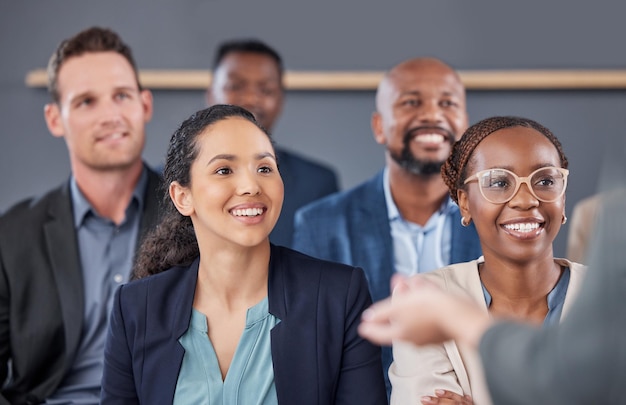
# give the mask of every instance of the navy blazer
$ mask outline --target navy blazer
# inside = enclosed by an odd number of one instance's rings
[[[297,211],[295,216],[294,249],[319,258],[353,265],[364,269],[369,285],[371,295],[374,302],[386,298],[390,295],[390,279],[394,272],[393,246],[387,208],[383,188],[383,170],[374,177],[350,190],[334,194],[312,203]],[[460,212],[456,211],[452,219],[451,263],[465,262],[478,258],[482,253],[480,242],[473,223],[466,227],[460,225]],[[383,364],[387,381],[387,370],[392,361],[391,348],[383,348]]]
[[[84,299],[83,280],[74,221],[69,181],[65,181],[63,185],[37,198],[29,199],[15,205],[0,217],[0,381],[5,381],[8,373],[12,371],[12,381],[1,388],[0,404],[39,404],[56,391],[72,364],[80,345],[84,314]],[[138,235],[137,248],[143,235],[158,222],[162,197],[162,180],[158,174],[150,170]]]
[[[280,217],[270,235],[270,239],[273,244],[291,247],[294,229],[294,216],[297,209],[313,201],[338,191],[338,184],[337,177],[334,171],[328,167],[304,158],[292,152],[277,147],[276,152],[279,169],[284,185],[284,199]]]
[[[283,247],[272,245],[269,269],[268,292],[269,312],[281,320],[271,331],[271,349],[278,401],[282,404],[386,404],[386,396],[379,349],[356,334],[361,314],[371,303],[362,269],[316,259]],[[198,259],[188,267],[176,267],[159,274],[136,281],[120,287],[116,294],[105,352],[105,361],[102,388],[102,404],[172,404],[184,350],[178,341],[188,328],[190,321],[199,263]]]

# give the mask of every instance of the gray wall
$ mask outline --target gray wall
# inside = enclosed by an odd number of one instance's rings
[[[319,0],[313,1],[265,0],[118,0],[96,1],[74,0],[36,1],[0,0],[0,199],[0,211],[23,198],[61,183],[68,176],[69,166],[64,142],[49,135],[41,112],[48,99],[45,90],[25,87],[23,78],[28,70],[44,67],[57,42],[92,24],[113,27],[133,48],[140,69],[208,69],[213,50],[219,41],[230,37],[257,36],[278,48],[290,70],[383,70],[408,57],[426,55],[440,57],[459,69],[521,69],[604,68],[623,69],[626,65],[624,3],[604,0],[574,5],[565,0],[529,0],[522,2],[457,0]],[[521,115],[538,120],[558,134],[570,159],[571,179],[567,197],[569,214],[575,202],[595,191],[604,148],[616,144],[625,126],[626,91],[471,91],[468,96],[471,122],[497,114]],[[371,91],[327,92],[288,92],[285,111],[274,132],[279,143],[337,167],[343,189],[354,185],[375,173],[383,165],[383,151],[373,140],[369,125],[374,95]],[[149,140],[144,158],[152,164],[161,163],[169,135],[186,116],[204,106],[202,91],[155,91],[155,116],[148,128]],[[567,225],[556,240],[556,254],[563,255]]]

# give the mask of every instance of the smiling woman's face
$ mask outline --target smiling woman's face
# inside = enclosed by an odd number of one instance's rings
[[[465,185],[464,189],[459,191],[459,206],[464,217],[474,221],[485,257],[498,257],[504,260],[523,261],[531,261],[538,257],[553,256],[552,244],[560,229],[564,213],[565,199],[564,195],[553,202],[548,203],[540,201],[530,192],[527,184],[522,184],[511,200],[505,203],[495,204],[486,200],[480,192],[478,182],[472,181]],[[485,169],[501,168],[509,170],[521,177],[525,177],[541,167],[561,167],[560,155],[552,142],[542,134],[534,129],[519,126],[498,130],[489,135],[476,146],[468,163],[468,176]]]
[[[275,152],[268,136],[252,123],[242,118],[233,117],[219,121],[205,129],[197,138],[198,155],[191,167],[190,185],[185,188],[174,182],[170,188],[170,194],[181,214],[191,217],[199,244],[212,243],[217,246],[227,242],[244,246],[254,246],[265,241],[275,225],[281,210],[284,196],[283,183],[278,171]]]

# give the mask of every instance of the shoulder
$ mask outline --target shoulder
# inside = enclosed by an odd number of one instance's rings
[[[335,171],[329,166],[320,162],[318,162],[291,151],[280,148],[276,148],[279,166],[289,167],[290,170],[299,172],[303,171],[315,173],[316,175],[336,177]]]
[[[376,204],[378,199],[384,202],[384,198],[382,184],[382,176],[380,172],[378,174],[366,181],[350,189],[338,192],[319,199],[308,204],[299,210],[304,215],[308,215],[322,213],[322,216],[326,216],[330,213],[335,212],[340,212],[360,206]]]
[[[286,281],[304,281],[304,288],[312,287],[321,283],[327,283],[327,286],[334,285],[348,285],[355,281],[365,280],[364,272],[361,268],[332,261],[320,259],[283,246],[277,246],[273,245],[272,256],[272,261],[276,269],[284,275]]]
[[[570,270],[570,275],[572,279],[579,279],[583,278],[587,271],[587,266],[583,264],[577,263],[564,258],[555,258],[554,261],[558,264],[564,267],[568,267]]]
[[[465,290],[471,285],[479,282],[478,269],[478,264],[480,259],[458,263],[446,266],[424,274],[422,276],[449,291],[460,289]]]
[[[145,277],[141,279],[131,281],[121,287],[120,290],[121,301],[129,303],[137,301],[145,301],[147,296],[151,296],[150,300],[162,301],[166,301],[168,297],[175,297],[187,288],[191,282],[195,285],[195,274],[193,266],[177,266],[157,274]]]
[[[63,185],[37,196],[25,199],[15,204],[0,216],[0,228],[4,231],[9,231],[14,227],[16,232],[22,230],[33,224],[40,224],[48,217],[50,207],[58,207],[63,204],[69,209],[71,204],[68,185]]]

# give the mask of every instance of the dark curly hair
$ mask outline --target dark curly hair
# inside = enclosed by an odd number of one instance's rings
[[[190,176],[191,166],[198,156],[199,150],[197,140],[206,128],[220,121],[234,117],[241,117],[251,122],[271,139],[269,133],[257,122],[252,114],[240,106],[218,104],[211,107],[198,111],[184,121],[171,137],[168,148],[163,174],[164,178],[163,189],[163,217],[157,227],[146,236],[137,254],[133,270],[132,279],[138,279],[164,271],[175,266],[188,265],[199,255],[199,249],[192,222],[190,218],[179,213],[169,195],[169,185],[173,182],[178,182],[181,186],[188,187],[191,180]]]
[[[447,160],[441,168],[441,174],[449,190],[452,199],[458,203],[458,190],[464,187],[464,182],[467,177],[467,168],[473,152],[478,144],[485,138],[496,131],[506,128],[515,127],[524,127],[533,129],[542,134],[553,143],[557,150],[561,161],[561,165],[564,169],[568,167],[568,161],[563,151],[561,143],[551,131],[542,125],[530,119],[520,117],[508,116],[497,116],[482,120],[468,128],[460,139],[454,145],[451,153]]]

